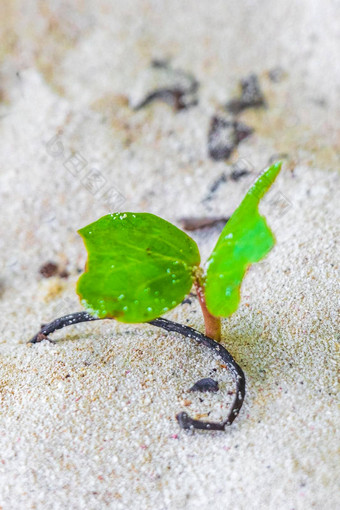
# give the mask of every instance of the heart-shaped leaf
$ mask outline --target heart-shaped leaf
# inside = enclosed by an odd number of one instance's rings
[[[150,321],[178,305],[190,291],[193,281],[195,269],[200,264],[200,256],[196,243],[186,234],[170,223],[154,215],[146,213],[128,213],[108,214],[95,222],[79,230],[88,251],[88,259],[86,271],[78,280],[77,291],[84,307],[92,314],[100,318],[113,317],[122,322],[133,323]]]
[[[261,260],[271,249],[275,243],[275,238],[268,226],[264,217],[259,214],[258,207],[260,200],[273,183],[281,168],[281,162],[277,162],[263,173],[249,190],[242,202],[226,224],[208,261],[205,279],[205,297],[207,307],[210,313],[216,317],[227,317],[236,311],[240,301],[240,286],[246,271],[250,264]]]

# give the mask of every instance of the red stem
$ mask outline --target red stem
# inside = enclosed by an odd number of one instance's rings
[[[208,310],[206,304],[203,286],[199,277],[197,277],[195,281],[195,285],[199,301],[202,311],[204,319],[205,325],[205,335],[219,342],[221,339],[221,323],[220,319],[212,315]]]

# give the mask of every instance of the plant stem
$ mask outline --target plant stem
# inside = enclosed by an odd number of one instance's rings
[[[170,331],[178,333],[188,338],[192,338],[197,342],[209,348],[219,355],[225,363],[230,371],[234,379],[236,387],[235,397],[226,420],[222,422],[209,422],[192,419],[187,413],[183,412],[179,413],[176,418],[181,428],[186,429],[217,430],[223,430],[233,422],[239,413],[242,406],[245,395],[245,377],[243,371],[230,354],[221,344],[197,331],[190,327],[179,324],[164,318],[158,318],[149,322],[151,325]],[[85,312],[77,312],[57,319],[48,324],[44,325],[41,329],[28,343],[36,343],[49,338],[46,336],[57,330],[67,326],[82,322],[100,320]]]
[[[207,308],[205,298],[203,285],[200,277],[196,277],[195,284],[197,294],[202,311],[204,319],[205,325],[205,330],[206,336],[211,338],[220,343],[221,337],[221,320],[210,313]]]

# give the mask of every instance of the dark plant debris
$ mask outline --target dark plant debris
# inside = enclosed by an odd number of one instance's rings
[[[50,278],[54,276],[58,276],[61,278],[68,278],[69,274],[67,270],[63,268],[63,269],[59,267],[56,263],[52,262],[47,262],[40,267],[39,272],[44,278]]]
[[[254,74],[250,74],[249,76],[241,80],[240,84],[241,86],[241,94],[239,98],[235,98],[228,102],[226,108],[229,112],[233,114],[237,114],[245,109],[250,108],[266,107],[266,102],[264,96],[261,90],[259,82],[257,76]]]
[[[222,173],[214,182],[211,186],[209,190],[210,194],[214,194],[223,183],[227,182],[227,175],[224,173]]]
[[[51,343],[55,343],[55,341],[50,339],[48,336],[42,333],[38,333],[37,335],[36,342],[37,343],[41,342],[45,340]]]
[[[208,348],[222,359],[232,375],[235,382],[235,398],[231,405],[227,418],[222,422],[217,422],[203,421],[191,418],[185,411],[175,415],[181,429],[190,430],[196,429],[210,431],[213,430],[224,430],[231,425],[239,413],[244,400],[246,388],[246,383],[244,374],[241,368],[235,361],[231,355],[221,344],[190,327],[179,324],[164,318],[157,318],[148,323],[154,326],[158,327],[170,332],[175,332],[194,340],[199,344]],[[99,319],[85,312],[76,312],[57,319],[46,325],[37,333],[32,337],[29,343],[34,344],[44,339],[48,339],[48,335],[59,329],[82,322],[94,321]],[[217,382],[209,378],[213,382],[208,386],[216,388]],[[203,379],[194,384],[193,388],[205,380]],[[202,391],[217,391],[217,389],[206,389]]]
[[[203,378],[195,383],[189,390],[189,391],[193,392],[197,391],[202,392],[217,392],[219,389],[219,383],[211,378]]]
[[[241,178],[246,176],[250,174],[250,171],[246,169],[237,169],[233,170],[230,176],[231,180],[235,181],[236,182],[240,180]]]
[[[199,87],[199,82],[189,73],[179,70],[173,69],[167,61],[159,60],[153,60],[151,64],[150,68],[142,74],[136,84],[135,91],[131,94],[130,101],[130,105],[133,109],[138,110],[157,100],[165,102],[173,107],[176,112],[198,104],[197,92]]]
[[[253,129],[241,122],[235,120],[231,120],[218,116],[214,116],[211,121],[208,136],[208,151],[211,158],[217,161],[228,159],[241,141],[248,137],[253,133]]]
[[[206,196],[202,201],[203,203],[211,200],[216,192],[222,184],[224,184],[228,179],[226,174],[224,173],[222,173],[213,183],[210,187],[209,190],[208,194]]]
[[[221,185],[225,183],[230,179],[235,182],[238,182],[241,178],[246,176],[250,174],[251,172],[248,165],[245,162],[244,166],[238,162],[232,166],[232,172],[228,177],[227,174],[223,172],[213,183],[210,187],[208,193],[202,202],[207,202],[211,200]],[[227,220],[230,218],[226,218],[226,222]],[[241,162],[242,164],[242,159]],[[222,222],[222,217],[221,220]]]
[[[179,220],[183,229],[187,231],[193,231],[201,229],[206,228],[212,227],[218,224],[223,222],[225,224],[229,219],[229,217],[186,217]]]
[[[58,271],[58,265],[52,262],[48,262],[41,266],[41,267],[39,271],[41,275],[45,278],[49,278],[53,276],[57,275]]]

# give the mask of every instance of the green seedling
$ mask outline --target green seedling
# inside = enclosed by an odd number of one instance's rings
[[[280,171],[281,162],[271,166],[256,182],[250,189],[242,202],[225,226],[207,263],[206,272],[200,267],[200,254],[195,241],[172,224],[152,214],[131,212],[110,214],[83,228],[79,232],[83,239],[88,252],[88,259],[86,271],[79,279],[77,289],[82,305],[93,315],[99,318],[114,318],[119,321],[130,323],[147,322],[165,313],[178,305],[190,291],[194,282],[195,284],[205,320],[207,334],[216,340],[220,339],[220,318],[229,316],[237,310],[240,300],[240,287],[247,268],[253,263],[262,259],[274,245],[274,237],[265,220],[258,210],[259,201],[271,185]]]
[[[259,212],[259,202],[275,180],[281,168],[280,161],[262,173],[226,224],[204,269],[200,265],[200,254],[195,241],[174,225],[152,214],[130,212],[109,214],[79,230],[88,252],[88,259],[85,271],[78,280],[77,291],[86,313],[71,314],[44,327],[30,342],[34,343],[56,329],[85,320],[112,319],[127,323],[137,323],[148,322],[167,330],[176,331],[193,338],[218,352],[227,363],[235,376],[238,389],[232,412],[223,424],[193,420],[183,413],[177,417],[183,428],[223,429],[233,421],[242,405],[245,384],[243,372],[230,355],[220,344],[221,318],[228,317],[237,310],[241,298],[240,291],[243,278],[249,266],[265,257],[274,245],[275,239],[265,219]],[[188,328],[159,317],[178,305],[190,291],[194,284],[205,321],[206,336]]]

